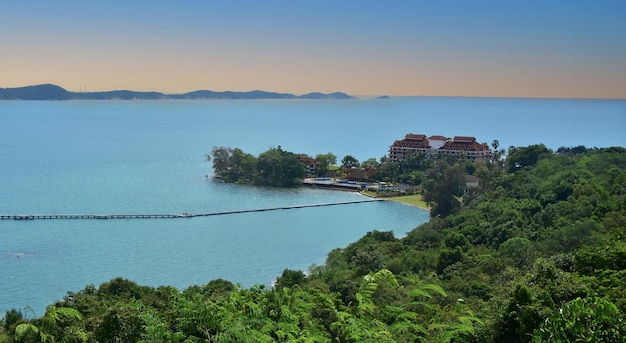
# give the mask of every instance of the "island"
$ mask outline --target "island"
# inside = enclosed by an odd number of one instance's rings
[[[167,94],[159,92],[145,92],[126,90],[118,90],[99,92],[71,92],[59,86],[51,84],[38,85],[14,88],[0,88],[0,100],[117,100],[165,100],[169,99],[198,100],[221,99],[331,99],[343,100],[354,99],[354,97],[342,92],[326,93],[313,92],[298,96],[290,93],[280,93],[257,90],[244,92],[230,91],[219,92],[207,90],[198,90],[181,94]]]

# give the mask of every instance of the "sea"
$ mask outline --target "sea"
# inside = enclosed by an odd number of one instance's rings
[[[448,136],[475,136],[480,143],[498,141],[501,148],[542,143],[552,149],[582,145],[589,147],[626,146],[626,100],[429,97],[394,97],[390,99],[318,100],[205,100],[113,101],[0,101],[0,214],[73,214],[208,213],[365,200],[359,193],[309,188],[279,189],[227,184],[212,180],[212,164],[205,158],[215,146],[233,147],[255,155],[274,147],[311,156],[331,152],[340,160],[348,154],[362,161],[385,156],[391,143],[409,133]],[[134,219],[0,220],[0,313],[15,308],[30,316],[43,316],[46,307],[67,294],[120,277],[148,286],[173,285],[180,290],[221,278],[246,287],[271,284],[286,269],[307,271],[311,266],[323,264],[329,251],[347,246],[371,230],[392,231],[399,238],[429,219],[428,211],[395,202],[384,201],[203,217],[168,219]]]

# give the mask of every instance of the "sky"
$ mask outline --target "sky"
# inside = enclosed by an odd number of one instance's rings
[[[200,89],[241,91],[260,90],[298,94],[341,91],[352,95],[532,97],[563,98],[626,98],[626,0],[437,1],[397,0],[374,1],[352,0],[176,1],[0,0],[0,87],[5,88],[50,83],[75,91],[100,91],[124,89],[170,93],[182,93]]]

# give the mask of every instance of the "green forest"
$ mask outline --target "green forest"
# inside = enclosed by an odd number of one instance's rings
[[[324,265],[315,265],[304,271],[285,269],[272,288],[259,285],[248,288],[220,279],[180,290],[171,286],[149,287],[119,277],[99,286],[89,285],[49,306],[42,317],[33,318],[27,309],[8,310],[0,323],[0,342],[626,342],[626,148],[563,148],[553,151],[540,144],[525,147],[513,147],[493,162],[437,159],[408,171],[406,166],[392,166],[398,173],[385,176],[393,178],[419,171],[424,197],[432,207],[431,220],[399,238],[393,232],[373,231],[348,246],[330,251]],[[263,156],[267,163],[291,162],[293,156],[276,149]],[[461,177],[469,173],[480,178],[479,186],[470,190],[460,187]],[[283,180],[287,183],[302,172],[298,170]],[[241,158],[252,158],[241,151]]]
[[[262,153],[257,157],[245,152],[238,148],[214,147],[211,154],[207,155],[207,159],[213,163],[213,167],[216,178],[230,183],[253,183],[259,185],[282,187],[301,185],[305,174],[305,167],[297,158],[296,154],[284,150],[280,147],[270,149]]]

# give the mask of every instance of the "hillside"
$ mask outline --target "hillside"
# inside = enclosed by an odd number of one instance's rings
[[[270,92],[258,90],[246,92],[238,92],[230,91],[218,92],[206,90],[199,90],[181,94],[166,94],[158,92],[141,92],[126,90],[119,90],[100,92],[70,92],[58,86],[50,84],[30,86],[15,88],[0,88],[0,100],[150,100],[173,99],[353,99],[355,98],[344,93],[338,92],[328,94],[320,93],[310,93],[300,96],[287,93],[282,93]]]
[[[506,161],[492,163],[438,159],[429,169],[429,175],[444,175],[461,170],[469,170],[481,179],[479,187],[462,197],[459,210],[452,214],[437,216],[399,239],[392,232],[372,231],[347,247],[331,251],[323,265],[313,266],[306,272],[285,269],[272,289],[256,286],[246,289],[222,279],[180,290],[170,286],[148,287],[120,278],[73,293],[49,307],[41,318],[28,318],[27,313],[16,309],[7,312],[0,324],[0,342],[37,342],[41,341],[100,342],[417,342],[625,342],[626,282],[626,148],[562,148],[556,153],[539,144],[526,147],[510,147]],[[426,181],[434,186],[447,178],[435,177]]]

